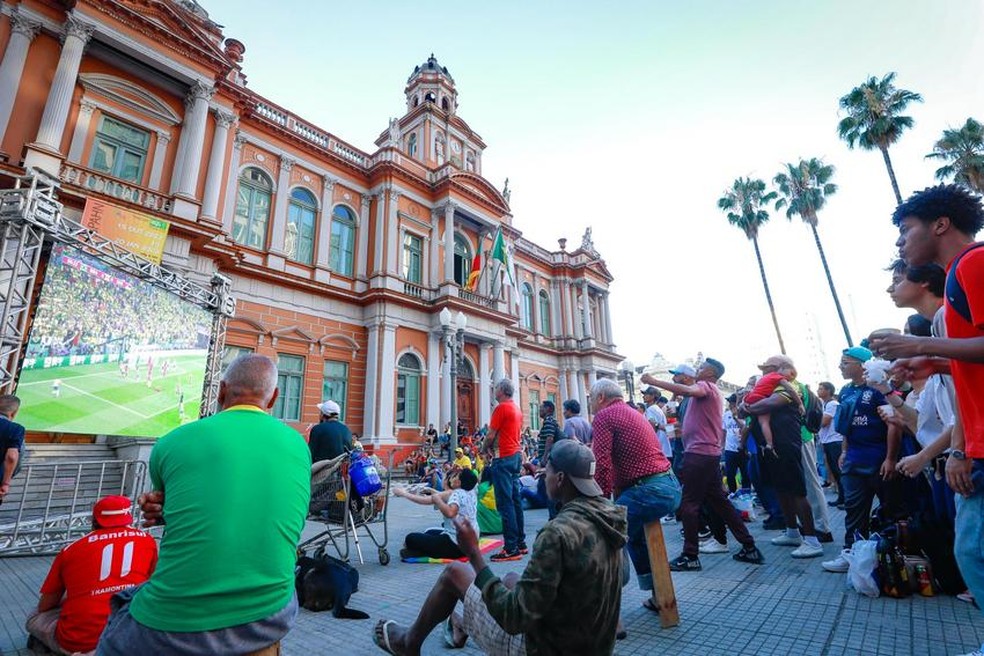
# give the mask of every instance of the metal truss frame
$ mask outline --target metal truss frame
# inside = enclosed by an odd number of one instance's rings
[[[201,411],[202,416],[213,414],[216,406],[227,322],[235,313],[235,300],[231,293],[231,280],[219,273],[214,274],[208,289],[125,249],[63,214],[63,204],[57,200],[59,181],[34,168],[28,175],[17,177],[14,188],[0,190],[0,392],[8,393],[13,389],[27,339],[26,330],[33,307],[32,303],[41,255],[46,242],[50,241],[71,245],[131,275],[210,311],[213,317],[212,330],[207,359]]]

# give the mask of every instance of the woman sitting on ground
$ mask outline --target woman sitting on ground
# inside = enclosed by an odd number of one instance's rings
[[[477,518],[477,498],[475,490],[478,480],[476,475],[471,469],[464,469],[456,476],[449,479],[449,489],[442,492],[430,490],[431,494],[417,495],[400,488],[394,489],[394,495],[405,498],[422,505],[434,505],[448,521],[460,515],[470,523],[477,534],[480,530]],[[422,557],[458,559],[465,556],[456,543],[456,534],[451,530],[443,528],[431,528],[422,533],[411,533],[406,536],[404,548],[400,552],[401,558]]]

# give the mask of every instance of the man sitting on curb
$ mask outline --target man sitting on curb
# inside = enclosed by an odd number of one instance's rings
[[[132,527],[132,501],[124,496],[107,496],[93,506],[92,531],[62,550],[55,559],[41,588],[41,596],[37,609],[27,618],[26,627],[29,634],[28,648],[34,650],[39,642],[57,654],[93,653],[110,613],[110,598],[114,593],[142,583],[150,577],[157,563],[157,544],[150,534]]]
[[[553,445],[546,470],[548,496],[562,503],[559,514],[538,533],[530,561],[522,575],[511,574],[500,580],[488,567],[478,545],[478,537],[468,522],[456,520],[459,547],[469,557],[470,565],[450,563],[431,590],[414,624],[403,628],[391,620],[380,621],[374,629],[374,641],[382,650],[395,655],[418,655],[425,639],[437,624],[446,622],[445,639],[453,647],[462,647],[469,635],[484,653],[495,655],[539,654],[596,655],[613,653],[620,606],[622,582],[622,548],[626,542],[626,511],[602,496],[602,491],[593,478],[594,454],[576,440],[565,439]],[[452,615],[458,600],[464,602],[463,616]]]

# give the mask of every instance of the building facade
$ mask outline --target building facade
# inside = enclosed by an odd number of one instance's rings
[[[616,363],[607,295],[612,278],[587,232],[578,248],[550,250],[524,239],[510,212],[508,187],[500,191],[481,176],[485,142],[457,113],[457,87],[449,71],[432,56],[413,70],[404,89],[405,112],[382,131],[372,152],[363,151],[246,88],[243,70],[246,45],[225,35],[194,0],[25,0],[0,4],[0,186],[36,167],[61,181],[60,199],[71,217],[92,197],[170,221],[162,265],[205,285],[215,271],[230,277],[238,304],[227,335],[226,356],[252,351],[274,357],[280,369],[281,398],[274,412],[301,432],[318,419],[315,405],[327,397],[338,401],[353,432],[385,443],[415,441],[428,424],[445,425],[453,408],[470,429],[486,424],[491,414],[493,381],[511,377],[528,424],[537,429],[539,401],[577,398],[587,406],[587,390],[598,376],[615,376]],[[453,390],[440,311],[445,308],[467,316],[463,361]],[[488,256],[500,228],[514,264],[513,278]],[[476,253],[485,271],[476,289],[465,288]]]

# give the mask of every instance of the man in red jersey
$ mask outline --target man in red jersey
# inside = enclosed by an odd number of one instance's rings
[[[496,384],[494,393],[497,404],[490,420],[488,436],[485,441],[486,460],[490,461],[489,468],[495,495],[496,505],[502,519],[504,544],[503,549],[490,558],[494,562],[520,559],[528,550],[525,540],[523,509],[521,503],[519,477],[522,461],[520,446],[520,433],[522,422],[522,412],[513,400],[514,389],[511,380],[503,379]]]
[[[56,558],[40,590],[41,596],[37,609],[27,620],[26,628],[30,636],[28,648],[37,640],[56,653],[93,653],[110,613],[110,598],[116,592],[142,583],[149,578],[157,563],[157,546],[154,538],[144,531],[132,528],[132,501],[124,496],[107,496],[95,504],[92,518],[93,530],[61,551]]]
[[[911,267],[935,263],[947,269],[944,307],[945,337],[888,336],[874,333],[871,337],[871,348],[884,358],[897,358],[893,372],[911,378],[925,378],[935,373],[952,374],[958,410],[951,436],[951,450],[946,465],[947,482],[957,494],[954,551],[961,571],[971,592],[979,600],[984,598],[984,496],[984,382],[984,243],[974,243],[974,237],[984,226],[984,213],[980,198],[959,185],[939,185],[914,194],[896,208],[891,221],[899,228],[900,236],[896,243],[901,258]],[[967,655],[984,656],[984,645]]]

